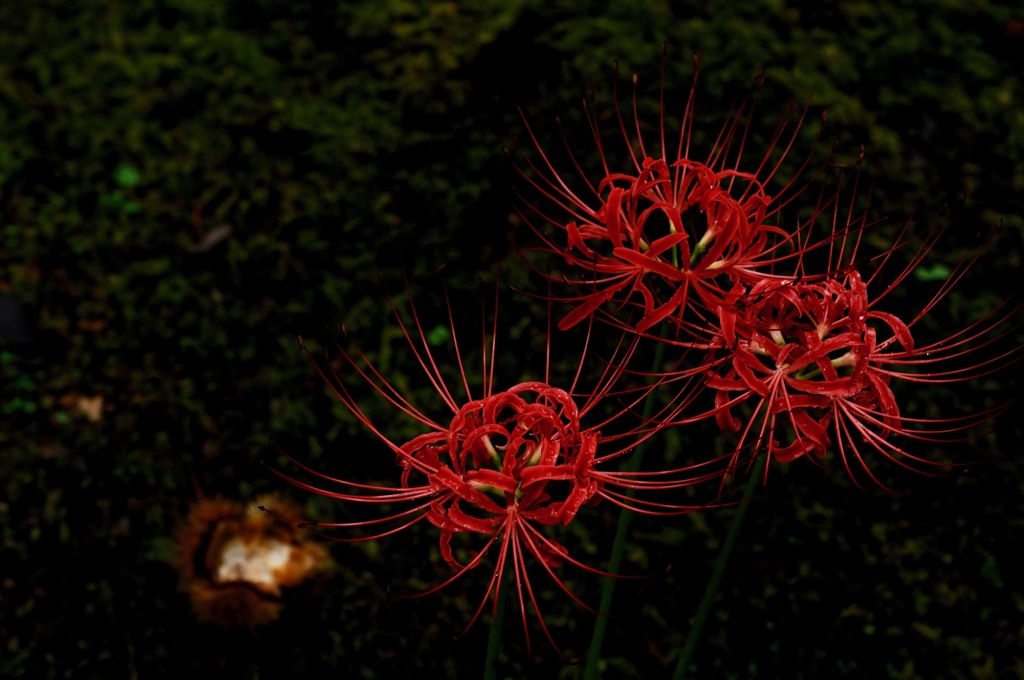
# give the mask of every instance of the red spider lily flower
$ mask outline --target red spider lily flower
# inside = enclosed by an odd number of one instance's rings
[[[1007,319],[996,311],[963,330],[926,346],[916,345],[910,330],[951,288],[975,259],[966,260],[909,324],[874,305],[908,275],[936,241],[930,239],[909,265],[875,301],[868,298],[868,285],[855,270],[814,282],[766,280],[746,290],[737,285],[728,304],[719,308],[721,341],[727,355],[709,373],[705,384],[716,392],[715,416],[722,430],[742,431],[736,458],[748,443],[755,455],[760,451],[782,463],[805,457],[820,459],[833,447],[850,477],[860,486],[855,470],[862,470],[875,485],[890,491],[872,471],[872,461],[881,458],[922,474],[950,464],[919,457],[897,442],[897,437],[946,444],[968,438],[967,431],[993,417],[999,408],[966,416],[928,419],[902,416],[892,385],[899,382],[932,383],[965,382],[992,373],[1020,354],[1017,349],[990,356],[994,344],[1009,331],[998,332]],[[745,425],[733,415],[733,409],[749,399],[754,414]],[[971,362],[969,357],[981,352],[982,357]]]
[[[634,75],[633,122],[628,124],[618,104],[617,86],[614,91],[616,120],[628,156],[623,169],[614,168],[606,153],[597,113],[591,103],[584,107],[603,167],[596,179],[586,173],[570,149],[567,154],[586,187],[577,192],[555,167],[526,122],[527,131],[541,159],[535,164],[524,151],[520,173],[542,200],[528,202],[530,211],[555,230],[550,236],[532,217],[524,216],[543,243],[532,250],[562,258],[573,273],[565,278],[579,292],[564,299],[576,305],[559,323],[559,328],[570,328],[603,307],[633,304],[643,308],[640,320],[630,324],[641,332],[674,315],[681,325],[688,305],[711,315],[746,269],[765,269],[781,259],[800,257],[803,226],[787,231],[772,223],[781,209],[802,193],[807,185],[801,179],[814,153],[774,195],[768,190],[793,147],[807,109],[792,124],[795,108],[780,122],[764,154],[751,165],[744,158],[753,99],[732,111],[710,151],[700,156],[692,146],[698,64],[675,146],[668,140],[665,122],[663,57],[661,114],[656,147],[645,142],[637,112],[636,79]]]
[[[633,407],[657,386],[629,389],[617,387],[637,343],[620,344],[590,391],[579,388],[584,363],[566,389],[551,385],[546,366],[544,381],[525,381],[499,391],[494,380],[496,313],[490,341],[484,332],[482,383],[479,393],[473,389],[455,333],[456,323],[449,303],[448,318],[455,358],[454,374],[466,397],[460,400],[448,386],[443,368],[435,357],[414,305],[410,302],[412,325],[404,321],[393,301],[391,307],[413,355],[451,417],[446,420],[434,418],[407,399],[360,350],[350,352],[339,346],[342,369],[333,369],[324,361],[313,361],[341,403],[394,453],[399,473],[394,486],[369,484],[326,476],[285,455],[319,481],[311,484],[275,470],[276,474],[307,491],[354,503],[400,505],[400,509],[386,516],[350,523],[319,523],[315,526],[337,528],[386,527],[372,535],[332,539],[345,542],[375,540],[424,521],[439,528],[441,556],[456,573],[421,596],[437,591],[484,563],[485,558],[496,544],[499,550],[487,591],[465,630],[479,618],[491,597],[494,601],[507,570],[511,570],[528,644],[527,609],[532,604],[547,639],[552,640],[528,575],[528,556],[532,558],[569,597],[589,610],[560,579],[555,569],[565,562],[597,574],[605,573],[579,562],[545,528],[570,524],[583,508],[605,500],[648,514],[681,514],[698,508],[630,497],[628,490],[665,491],[695,484],[722,473],[709,464],[669,471],[626,473],[602,470],[602,465],[627,453],[662,427],[642,421],[624,425],[618,421],[633,419]],[[400,413],[415,420],[426,431],[404,443],[394,442],[364,410],[353,393],[353,379],[367,384]],[[453,540],[477,539],[468,559],[459,560]],[[583,421],[600,413],[610,403],[619,403],[611,415],[588,426]],[[615,435],[601,434],[615,427]],[[674,401],[665,408],[679,409]]]

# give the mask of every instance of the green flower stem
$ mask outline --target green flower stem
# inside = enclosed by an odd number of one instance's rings
[[[744,488],[742,500],[736,509],[729,531],[719,553],[711,576],[707,584],[703,598],[695,616],[675,670],[671,680],[683,680],[690,664],[701,634],[703,626],[712,609],[716,595],[728,562],[735,545],[752,497],[764,470],[765,456],[759,456]]]
[[[503,574],[497,587],[497,605],[495,613],[490,624],[484,671],[483,680],[497,680],[497,670],[496,670],[501,639],[501,633],[505,614],[508,586],[507,588],[508,574]]]
[[[601,649],[606,632],[611,605],[617,579],[605,576],[602,583],[602,590],[598,612],[602,612],[596,619],[583,676],[584,680],[596,680],[599,676],[599,663],[601,655]],[[632,518],[632,512],[621,507],[607,571],[608,573],[617,574],[623,556],[628,529]],[[646,445],[641,443],[621,467],[622,471],[631,472],[638,471],[641,466]],[[656,348],[652,365],[655,370],[663,363],[666,343],[658,342]],[[651,417],[654,407],[654,399],[646,398],[641,419],[645,421]],[[626,491],[627,498],[634,498],[635,490],[631,488]],[[667,331],[667,324],[662,324],[662,338]]]

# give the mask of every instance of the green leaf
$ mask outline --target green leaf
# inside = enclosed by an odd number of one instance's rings
[[[448,327],[443,325],[438,325],[426,333],[426,337],[428,344],[435,347],[447,344],[451,338],[451,333]]]
[[[914,271],[914,276],[919,280],[925,282],[940,281],[947,280],[953,271],[947,265],[940,263],[929,266],[918,266]]]
[[[141,177],[138,171],[131,166],[122,164],[115,169],[114,178],[116,183],[121,187],[130,188],[139,184]]]

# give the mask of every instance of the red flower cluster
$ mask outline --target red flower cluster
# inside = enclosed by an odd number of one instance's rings
[[[674,315],[675,323],[689,326],[688,309],[714,310],[728,293],[722,282],[735,279],[752,283],[764,276],[747,272],[777,266],[781,260],[802,256],[806,246],[779,258],[784,248],[798,243],[803,227],[793,233],[770,223],[782,208],[804,191],[798,181],[810,158],[779,193],[770,197],[765,188],[786,160],[804,118],[800,118],[786,141],[789,117],[780,124],[764,157],[753,171],[738,171],[746,140],[743,124],[747,106],[733,113],[707,156],[700,161],[691,157],[691,132],[694,119],[694,87],[683,116],[682,131],[674,156],[669,155],[663,120],[658,153],[645,144],[638,120],[632,136],[616,102],[616,115],[633,172],[610,171],[596,112],[591,106],[584,107],[605,172],[595,184],[570,150],[572,165],[579,170],[585,189],[577,193],[559,173],[526,123],[528,133],[542,161],[537,165],[525,152],[521,175],[546,200],[529,204],[529,210],[556,231],[552,236],[542,227],[533,228],[544,244],[532,250],[556,254],[570,267],[564,276],[547,276],[557,282],[567,279],[582,294],[563,299],[576,305],[558,324],[565,330],[609,304],[616,307],[633,303],[642,308],[641,318],[628,324],[642,333]]]
[[[568,283],[573,292],[556,298],[574,307],[559,323],[563,329],[594,317],[688,352],[671,374],[691,391],[710,390],[715,406],[674,413],[676,426],[714,416],[721,430],[740,433],[730,470],[762,453],[781,463],[805,457],[818,461],[833,450],[855,482],[861,469],[874,484],[886,488],[871,468],[878,457],[924,474],[939,465],[895,444],[896,436],[936,442],[963,441],[970,429],[992,417],[992,410],[961,418],[913,418],[902,415],[893,387],[896,382],[962,382],[990,373],[1017,356],[1017,349],[988,356],[1013,310],[1004,309],[927,347],[915,343],[910,329],[941,301],[977,258],[967,257],[910,323],[876,305],[914,272],[943,231],[929,235],[890,285],[872,299],[867,289],[896,250],[912,241],[901,234],[895,247],[874,264],[857,258],[863,234],[871,227],[865,206],[858,207],[859,168],[849,172],[834,188],[819,180],[828,164],[805,181],[811,155],[786,182],[777,181],[807,110],[790,131],[795,108],[782,120],[764,153],[749,167],[745,158],[750,102],[734,110],[706,155],[695,154],[693,136],[695,87],[691,89],[674,151],[666,141],[664,105],[656,145],[645,143],[635,94],[629,123],[616,101],[614,118],[630,172],[615,172],[593,104],[584,106],[603,170],[593,178],[569,149],[570,175],[562,175],[526,124],[540,163],[522,149],[519,170],[527,186],[524,216],[542,243],[528,252],[555,257],[555,269],[534,265],[554,285]],[[817,196],[811,205],[801,205],[804,196]],[[695,405],[693,392],[685,400]]]
[[[964,371],[921,374],[906,372],[907,366],[933,364],[963,351],[963,338],[917,350],[909,327],[895,315],[871,309],[866,284],[855,270],[811,283],[765,280],[720,308],[721,338],[727,358],[711,369],[705,384],[716,393],[716,418],[722,431],[742,431],[738,450],[742,449],[756,424],[753,418],[745,424],[733,414],[733,408],[751,398],[756,401],[752,411],[763,414],[753,449],[764,449],[773,460],[787,462],[809,455],[820,460],[834,446],[846,470],[856,482],[855,468],[860,467],[876,485],[886,487],[872,472],[862,447],[899,465],[922,473],[939,464],[916,456],[893,442],[893,434],[940,442],[990,418],[990,411],[962,419],[928,420],[903,418],[891,386],[892,380],[944,381],[977,377],[999,363],[985,361]]]
[[[368,541],[388,536],[424,520],[440,529],[440,551],[455,575],[422,594],[434,593],[485,562],[495,544],[498,550],[489,586],[467,629],[480,617],[490,596],[496,593],[508,568],[512,570],[525,630],[527,610],[532,606],[547,637],[551,639],[528,577],[528,555],[575,601],[589,610],[564,584],[555,569],[565,562],[598,574],[606,573],[579,562],[543,528],[570,524],[582,508],[605,500],[641,513],[676,516],[699,507],[632,497],[637,491],[664,492],[700,483],[716,475],[716,471],[703,472],[706,466],[686,467],[651,474],[603,469],[666,425],[635,419],[631,409],[661,383],[638,388],[617,387],[635,349],[635,341],[619,348],[594,386],[584,391],[578,384],[582,368],[564,390],[545,382],[522,382],[502,391],[494,390],[494,344],[485,338],[482,396],[474,399],[449,309],[458,381],[467,393],[462,401],[449,390],[443,371],[434,356],[414,306],[410,302],[413,324],[408,326],[392,302],[392,309],[413,353],[439,398],[453,414],[447,423],[433,419],[409,401],[376,369],[363,352],[340,350],[344,368],[337,370],[324,361],[313,361],[341,402],[395,454],[400,472],[396,486],[371,485],[325,476],[284,453],[293,463],[321,481],[315,485],[274,469],[275,474],[308,491],[344,501],[374,504],[406,504],[392,514],[351,523],[315,523],[317,527],[354,528],[388,525],[383,531],[355,538],[331,537],[340,542]],[[422,425],[427,431],[402,444],[394,441],[364,412],[349,386],[352,376],[367,384],[400,411]],[[452,542],[456,536],[480,539],[461,561]],[[600,405],[602,413],[610,399],[619,406],[598,423],[583,424]],[[617,430],[615,435],[603,435],[604,428]]]
[[[490,341],[484,333],[482,384],[475,397],[455,334],[454,312],[447,308],[455,358],[453,373],[466,395],[454,395],[411,302],[412,325],[391,305],[411,353],[451,416],[437,420],[416,406],[359,351],[340,349],[341,369],[314,362],[343,405],[394,453],[400,470],[394,485],[375,485],[330,477],[298,464],[320,480],[314,485],[277,472],[301,488],[340,500],[400,508],[362,521],[317,526],[355,529],[385,525],[375,534],[335,540],[362,541],[385,537],[424,520],[440,530],[440,551],[455,574],[428,592],[442,588],[488,560],[489,550],[498,545],[489,586],[469,625],[476,621],[510,568],[525,630],[531,605],[550,640],[528,573],[528,556],[578,603],[555,570],[564,562],[602,574],[576,560],[551,531],[574,521],[583,509],[606,500],[637,512],[667,516],[697,509],[673,497],[633,498],[639,492],[666,492],[724,477],[760,455],[779,463],[836,456],[856,482],[861,473],[885,489],[872,467],[878,459],[926,473],[940,465],[898,443],[899,439],[954,443],[995,412],[945,419],[904,416],[895,387],[898,382],[961,382],[995,371],[1020,353],[990,351],[1014,310],[996,309],[989,317],[929,345],[916,344],[911,329],[940,302],[975,261],[967,257],[909,323],[877,306],[917,268],[942,231],[927,237],[893,281],[873,297],[868,291],[904,238],[868,271],[857,257],[862,235],[870,228],[865,207],[856,209],[859,172],[853,171],[835,187],[814,189],[822,171],[805,178],[813,152],[784,183],[778,180],[805,116],[792,109],[752,168],[744,158],[751,104],[744,104],[732,114],[707,154],[693,152],[694,87],[686,104],[678,143],[670,149],[662,113],[657,149],[644,142],[639,121],[629,124],[616,103],[617,130],[628,156],[625,171],[611,168],[595,108],[585,107],[603,169],[594,179],[570,150],[575,179],[563,177],[530,131],[540,162],[523,153],[522,176],[537,196],[529,205],[539,252],[565,263],[564,273],[537,267],[555,286],[569,283],[572,293],[550,299],[572,305],[558,327],[585,326],[588,340],[596,319],[623,333],[592,387],[579,386],[588,364],[586,344],[575,376],[569,384],[530,380],[497,390],[494,377],[496,318]],[[662,429],[714,419],[722,431],[740,433],[730,456],[674,469],[619,471],[607,469]],[[365,384],[424,431],[407,442],[395,442],[361,407],[352,381]],[[639,346],[652,342],[675,355],[665,365],[636,367]],[[799,207],[806,195],[824,197]],[[991,356],[972,361],[979,348]]]

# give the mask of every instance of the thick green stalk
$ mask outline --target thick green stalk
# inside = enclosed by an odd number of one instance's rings
[[[617,579],[605,576],[602,583],[602,591],[598,611],[602,613],[596,619],[583,676],[584,680],[596,680],[599,676],[599,665],[601,649],[606,632],[611,605]],[[617,574],[621,563],[632,512],[622,507],[620,511],[612,549],[607,569],[608,573]],[[621,470],[630,472],[640,470],[646,444],[640,444],[622,466]],[[666,343],[658,342],[656,348],[652,365],[655,370],[660,367],[664,357]],[[653,398],[646,398],[641,419],[645,421],[651,417],[655,405]],[[632,488],[625,493],[631,499],[635,494]],[[667,325],[662,323],[662,335],[666,332]]]
[[[761,478],[765,463],[765,456],[759,456],[744,489],[742,499],[736,510],[729,531],[723,543],[710,578],[681,653],[672,680],[683,680],[699,640],[703,626],[713,607],[715,598],[728,562],[737,540],[741,526],[750,505],[750,501]]]
[[[507,598],[507,584],[508,580],[507,575],[503,574],[497,586],[497,604],[495,613],[490,624],[483,680],[497,680],[497,665]]]

